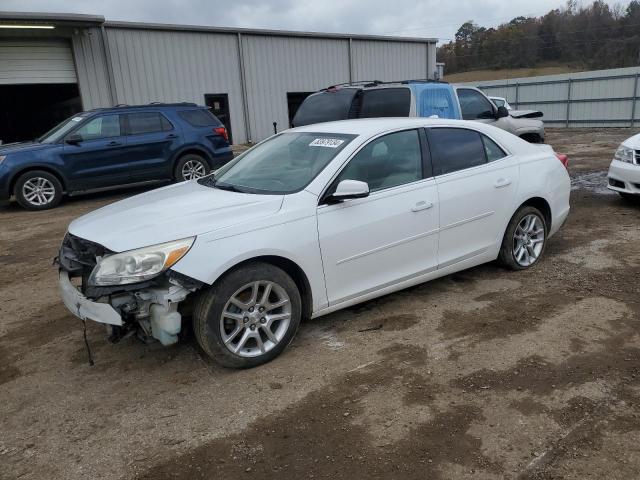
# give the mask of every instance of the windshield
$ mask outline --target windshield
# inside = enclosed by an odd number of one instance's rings
[[[37,139],[38,142],[43,143],[54,143],[58,141],[63,138],[66,134],[77,126],[80,122],[86,118],[86,114],[79,114],[65,120],[43,135]]]
[[[339,152],[343,150],[357,135],[304,132],[292,132],[279,134],[253,148],[217,171],[214,179],[208,177],[200,183],[222,189],[238,191],[245,193],[282,194],[293,193],[301,190],[308,185]]]

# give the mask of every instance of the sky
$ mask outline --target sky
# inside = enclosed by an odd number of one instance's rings
[[[95,14],[102,15],[108,20],[136,21],[143,22],[309,31],[421,37],[434,37],[444,40],[451,39],[461,24],[470,19],[484,27],[496,26],[518,16],[539,16],[555,8],[560,8],[567,4],[564,0],[343,0],[97,0],[0,0],[0,11],[58,12]],[[627,5],[629,0],[605,0],[611,5]],[[590,4],[587,0],[578,3]]]

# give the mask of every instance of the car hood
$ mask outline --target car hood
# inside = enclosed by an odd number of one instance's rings
[[[14,153],[20,153],[40,150],[48,148],[51,148],[52,144],[41,143],[35,142],[17,142],[19,143],[4,144],[0,146],[0,155],[6,155]]]
[[[622,144],[626,147],[636,150],[640,149],[640,134],[637,134],[623,141]]]
[[[513,110],[509,111],[510,116],[511,116],[515,118],[539,118],[543,117],[543,113],[541,111],[531,110]]]
[[[225,191],[201,185],[194,181],[189,181],[158,189],[111,204],[81,217],[72,222],[69,227],[69,233],[97,243],[115,252],[119,252],[198,235],[259,219],[277,212],[282,205],[283,195],[256,195]]]

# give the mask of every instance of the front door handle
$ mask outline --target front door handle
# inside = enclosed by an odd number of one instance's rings
[[[117,141],[112,141],[107,144],[109,146],[118,146],[122,145],[122,143]]]
[[[511,184],[511,179],[507,178],[500,178],[494,183],[494,187],[496,188],[500,188],[505,187]]]
[[[173,139],[178,138],[178,135],[176,134],[168,134],[166,138],[169,139]]]
[[[420,211],[429,209],[433,207],[433,202],[421,201],[415,204],[411,209],[412,212],[418,212]]]

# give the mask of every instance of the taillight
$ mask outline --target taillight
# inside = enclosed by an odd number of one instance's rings
[[[558,158],[565,168],[569,168],[568,167],[569,160],[567,155],[563,154],[555,153],[556,157]]]
[[[229,140],[227,131],[225,127],[217,127],[213,129],[213,131],[214,133],[223,137],[225,141],[228,141]]]

